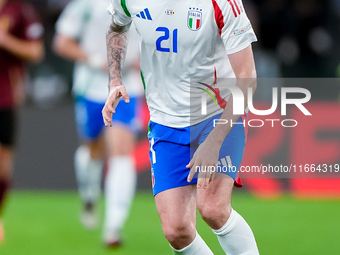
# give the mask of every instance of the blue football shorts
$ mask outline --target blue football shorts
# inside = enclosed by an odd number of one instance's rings
[[[148,138],[150,143],[149,153],[151,164],[151,172],[153,192],[154,195],[166,190],[197,183],[197,172],[191,183],[187,182],[187,177],[190,171],[186,166],[201,143],[202,144],[213,128],[214,119],[220,119],[221,113],[193,126],[181,128],[172,128],[150,121]],[[215,169],[218,172],[224,173],[236,180],[237,172],[242,160],[246,139],[246,129],[243,124],[243,118],[248,117],[244,114],[234,126],[222,144],[219,156],[219,161]]]
[[[92,101],[87,99],[83,97],[77,97],[75,101],[75,118],[78,135],[84,140],[92,140],[98,138],[101,133],[102,129],[105,127],[102,116],[102,110],[105,104]],[[122,98],[116,109],[116,113],[112,117],[112,121],[113,125],[118,124],[124,125],[133,132],[137,132],[140,128],[140,125],[138,117],[139,102],[140,102],[139,98],[130,97],[130,103],[125,103]]]

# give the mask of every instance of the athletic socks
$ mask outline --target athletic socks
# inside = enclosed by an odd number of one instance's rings
[[[242,216],[237,213],[233,208],[231,214],[225,225],[221,228],[217,230],[212,230],[217,236],[220,244],[225,253],[229,255],[258,255],[259,253],[255,239],[251,229],[247,223]]]
[[[106,235],[118,234],[123,227],[128,216],[131,204],[135,193],[137,178],[134,161],[131,156],[117,156],[109,159],[108,166],[108,171],[107,175],[105,179],[105,204],[106,206],[105,211],[104,234],[104,239]]]
[[[195,238],[192,243],[191,243],[186,247],[182,249],[178,250],[177,250],[172,247],[171,247],[175,255],[179,254],[188,255],[213,255],[213,253],[201,237],[196,231],[196,235]]]
[[[95,204],[99,198],[101,193],[101,182],[103,167],[103,160],[95,160],[91,159],[89,150],[87,146],[83,145],[76,150],[75,155],[75,170],[79,193],[82,200],[84,204],[90,203]]]

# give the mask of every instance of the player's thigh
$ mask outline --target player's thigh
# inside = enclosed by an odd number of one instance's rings
[[[189,186],[184,186],[166,190],[159,193],[155,196],[156,207],[162,223],[163,230],[166,234],[170,232],[177,231],[185,231],[190,233],[194,235],[196,227],[196,185],[187,185]]]
[[[124,155],[128,155],[132,153],[133,151],[134,146],[135,142],[135,136],[134,132],[127,128],[126,127],[126,126],[122,124],[114,123],[112,127],[108,128],[105,129],[105,135],[104,133],[107,152],[111,157],[115,156]]]
[[[197,189],[197,203],[200,207],[201,206],[205,204],[214,204],[218,206],[220,205],[224,206],[232,204],[231,203],[231,197],[234,184],[234,180],[229,176],[222,173],[216,173],[214,178],[205,189],[203,188]]]

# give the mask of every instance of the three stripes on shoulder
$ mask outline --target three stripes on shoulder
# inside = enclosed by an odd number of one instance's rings
[[[149,20],[152,20],[151,16],[149,12],[148,8],[146,8],[138,14],[137,13],[136,17]]]

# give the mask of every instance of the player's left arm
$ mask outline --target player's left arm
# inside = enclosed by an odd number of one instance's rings
[[[249,20],[245,13],[242,1],[237,1],[231,4],[229,1],[214,0],[214,10],[220,18],[216,19],[216,25],[228,55],[233,70],[237,80],[236,86],[242,91],[245,99],[247,99],[248,95],[248,88],[252,86],[254,94],[256,86],[256,74],[251,43],[257,40]],[[216,125],[206,139],[199,147],[187,167],[191,169],[187,180],[191,181],[198,167],[207,166],[216,167],[221,146],[226,137],[233,127],[225,125]],[[225,109],[220,118],[230,120],[234,123],[240,118],[240,115],[233,115],[233,97],[231,96]],[[200,172],[197,187],[207,187],[208,183],[214,178],[215,171],[205,171],[204,173]],[[247,101],[245,100],[244,109],[246,108]]]
[[[247,109],[248,97],[254,95],[248,95],[248,88],[252,87],[252,93],[254,94],[256,87],[256,72],[252,49],[251,44],[244,49],[236,53],[229,55],[229,59],[234,72],[236,77],[236,85],[242,92],[244,96],[244,109]],[[211,136],[211,139],[220,147],[232,128],[228,125],[216,125],[208,137]],[[233,115],[233,94],[229,99],[226,107],[220,118],[221,119],[232,120],[233,123],[236,123],[241,116],[242,115]]]
[[[220,149],[223,142],[232,129],[229,125],[216,125],[204,142],[200,145],[189,164],[188,163],[187,168],[191,168],[188,178],[188,182],[190,182],[195,174],[198,167],[207,166],[216,166],[218,159]],[[247,106],[248,88],[251,87],[254,94],[256,87],[256,73],[252,49],[250,45],[238,52],[229,55],[229,59],[237,80],[236,86],[242,90],[245,99],[244,102],[244,110]],[[235,124],[242,115],[233,115],[233,97],[232,94],[225,109],[220,118],[230,120]],[[206,188],[213,178],[214,178],[215,172],[206,171],[199,173],[197,187],[200,188]]]

